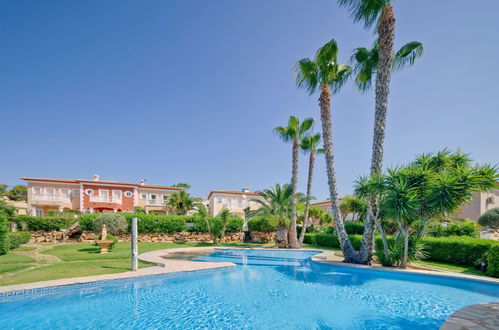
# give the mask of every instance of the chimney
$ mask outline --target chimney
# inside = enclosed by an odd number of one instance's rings
[[[99,181],[99,175],[95,174],[94,176],[93,174],[93,180],[95,181]]]
[[[250,188],[248,187],[243,187],[242,189],[242,193],[243,192],[245,193],[250,192]]]
[[[145,179],[141,179],[140,181],[140,185],[144,185],[145,183]]]

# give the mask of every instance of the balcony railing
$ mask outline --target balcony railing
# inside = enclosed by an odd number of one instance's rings
[[[156,199],[149,199],[146,201],[146,205],[153,206],[160,206],[164,205],[164,202],[160,201],[162,200]]]
[[[119,198],[108,196],[90,196],[90,202],[108,203],[112,203],[121,204],[122,202],[121,198]]]
[[[39,194],[35,194],[31,196],[33,201],[52,202],[69,202],[70,200],[69,196],[53,195]]]

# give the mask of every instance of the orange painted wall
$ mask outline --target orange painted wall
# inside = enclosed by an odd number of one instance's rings
[[[83,184],[83,206],[84,210],[92,208],[94,209],[99,208],[103,208],[118,209],[122,211],[133,211],[134,205],[134,187],[129,187],[109,186],[101,185]],[[93,202],[90,201],[90,196],[84,192],[88,189],[94,189],[94,196],[99,195],[99,189],[107,189],[109,196],[112,196],[112,190],[118,190],[122,191],[122,203],[120,204],[113,203]],[[132,197],[126,197],[125,194],[126,190],[132,192]]]

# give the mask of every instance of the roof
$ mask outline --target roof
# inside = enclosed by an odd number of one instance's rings
[[[135,183],[130,183],[117,181],[99,180],[75,179],[68,179],[46,178],[41,178],[23,177],[20,179],[27,181],[49,182],[68,183],[75,184],[84,183],[93,184],[91,183],[98,184],[108,184],[117,185],[132,186],[142,188],[159,189],[178,190],[182,190],[182,188],[160,185],[145,184]]]
[[[207,198],[208,199],[210,198],[212,194],[227,194],[240,195],[244,195],[259,196],[259,194],[258,193],[249,191],[250,192],[246,192],[235,190],[212,190],[209,194]]]

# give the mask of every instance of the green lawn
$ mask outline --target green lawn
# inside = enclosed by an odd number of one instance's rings
[[[486,276],[484,273],[473,267],[471,267],[460,265],[450,264],[439,262],[422,260],[424,261],[419,261],[413,263],[416,264],[420,264],[424,266],[426,265],[429,266],[435,266],[435,268],[439,268],[443,270],[459,273],[473,275]]]
[[[6,255],[0,256],[0,274],[17,271],[21,272],[6,276],[0,277],[0,286],[76,277],[107,274],[124,272],[130,270],[131,259],[130,257],[131,243],[118,243],[114,249],[109,254],[99,254],[99,248],[92,243],[78,243],[76,244],[56,245],[42,252],[45,254],[55,256],[63,261],[58,262],[46,261],[38,261],[26,256],[17,255],[11,252]],[[150,251],[170,248],[183,247],[214,246],[213,244],[207,243],[153,243],[145,242],[139,244],[139,254]],[[222,246],[257,247],[263,245],[259,244],[227,243],[223,243]],[[153,266],[150,264],[139,261],[140,268]],[[38,268],[23,271],[22,270],[33,266]],[[13,251],[31,251],[26,249],[20,250],[17,249]]]

